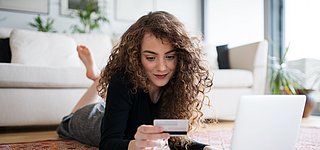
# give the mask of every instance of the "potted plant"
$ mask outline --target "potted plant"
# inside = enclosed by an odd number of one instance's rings
[[[37,31],[46,32],[56,32],[53,27],[54,20],[50,18],[47,18],[44,22],[44,19],[43,21],[41,17],[38,13],[38,16],[34,18],[34,22],[30,22],[29,24],[32,28],[33,27],[37,29]]]
[[[79,20],[82,25],[81,26],[77,25],[73,25],[71,26],[72,30],[72,33],[91,33],[92,31],[100,29],[102,23],[109,23],[109,21],[105,15],[103,11],[101,11],[96,2],[92,0],[88,0],[83,9],[80,9],[80,6],[76,11],[76,16],[79,17],[80,20]]]
[[[269,87],[271,94],[275,94],[300,95],[306,95],[307,98],[303,115],[303,117],[308,117],[312,111],[315,106],[315,102],[313,96],[311,95],[312,89],[308,89],[303,86],[304,80],[304,74],[300,71],[296,69],[291,69],[287,67],[286,56],[288,52],[289,48],[290,47],[287,47],[284,54],[281,58],[272,58],[273,63],[271,69],[272,73],[270,77],[269,83]],[[320,75],[319,75],[317,80],[320,80]],[[319,81],[314,81],[317,82]]]

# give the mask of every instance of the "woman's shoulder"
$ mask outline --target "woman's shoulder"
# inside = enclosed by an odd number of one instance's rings
[[[143,89],[139,88],[135,90],[134,90],[134,86],[130,79],[129,75],[124,72],[117,72],[112,75],[111,74],[111,79],[109,83],[109,88],[110,86],[112,87],[125,88],[125,89],[130,91],[137,94],[138,93],[135,93],[137,92],[140,93],[145,93]],[[136,91],[134,92],[132,91]]]
[[[129,79],[127,75],[123,72],[119,72],[121,71],[115,73],[111,76],[110,83],[111,84],[115,83],[120,84],[124,84],[128,85],[129,81]]]

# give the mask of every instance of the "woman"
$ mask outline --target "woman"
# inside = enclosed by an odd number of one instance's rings
[[[160,11],[143,16],[124,33],[119,44],[115,46],[107,65],[102,73],[99,86],[99,94],[104,96],[107,91],[107,96],[105,114],[102,121],[100,149],[117,147],[114,149],[142,149],[157,146],[157,140],[169,138],[168,134],[162,132],[158,127],[152,126],[152,121],[158,118],[181,119],[189,119],[190,130],[194,128],[200,120],[201,97],[203,98],[204,90],[212,85],[212,81],[209,77],[208,71],[201,65],[201,50],[199,46],[198,40],[191,39],[185,30],[183,24],[172,15],[166,12]],[[170,147],[182,147],[186,145],[197,146],[201,146],[183,138],[172,138],[170,141]]]
[[[159,11],[143,16],[135,23],[123,34],[119,43],[114,47],[108,62],[101,75],[98,87],[99,95],[103,97],[106,95],[105,111],[92,111],[92,109],[96,110],[100,110],[104,108],[103,103],[98,105],[93,104],[82,108],[83,104],[70,116],[65,117],[59,131],[65,127],[69,128],[65,130],[67,134],[60,134],[66,137],[73,137],[68,135],[72,127],[82,131],[86,128],[90,128],[87,133],[81,134],[96,134],[94,128],[98,131],[101,127],[101,140],[99,145],[100,149],[114,149],[118,150],[125,149],[133,150],[140,149],[152,149],[161,145],[165,140],[169,139],[169,145],[171,149],[212,149],[211,147],[191,140],[186,137],[180,137],[170,138],[169,133],[163,133],[162,128],[152,125],[153,119],[189,119],[189,130],[194,129],[200,122],[202,101],[204,98],[204,91],[212,86],[212,81],[209,77],[208,72],[201,62],[201,49],[199,44],[199,40],[190,37],[185,30],[183,24],[172,15],[163,11]],[[85,114],[91,114],[83,118],[74,116],[86,108]],[[89,125],[99,121],[90,118],[101,118],[101,114],[103,116],[101,125]],[[86,120],[82,128],[73,127],[82,123],[71,123],[81,120]],[[76,139],[83,141],[80,137]]]

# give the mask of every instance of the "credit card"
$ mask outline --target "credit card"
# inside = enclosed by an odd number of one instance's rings
[[[157,126],[161,127],[163,128],[165,133],[169,133],[171,137],[172,136],[182,136],[187,135],[188,127],[188,120],[186,119],[155,119],[154,121],[154,125]]]

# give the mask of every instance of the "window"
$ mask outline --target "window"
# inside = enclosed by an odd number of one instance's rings
[[[320,8],[320,0],[286,0],[285,3],[284,15],[285,22],[284,31],[285,47],[287,47],[290,42],[290,47],[287,56],[288,60],[294,60],[304,58],[309,58],[320,59]]]

